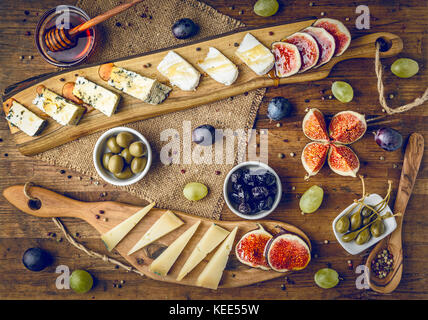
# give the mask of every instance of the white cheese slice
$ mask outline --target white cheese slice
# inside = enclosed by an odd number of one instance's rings
[[[166,99],[168,94],[172,89],[167,86],[162,84],[157,80],[145,77],[135,72],[127,70],[121,67],[113,66],[110,77],[107,84],[121,91],[145,102],[156,105],[162,103]]]
[[[197,64],[206,72],[206,73],[216,81],[221,83],[225,85],[229,85],[233,84],[236,80],[238,76],[238,69],[227,57],[223,55],[220,51],[213,47],[209,47],[208,53],[203,62]]]
[[[244,38],[240,45],[236,51],[237,56],[249,67],[258,75],[263,75],[269,72],[273,68],[275,61],[274,56],[271,51],[258,41],[254,36],[249,33],[247,33]]]
[[[63,97],[53,92],[46,88],[43,88],[42,93],[37,95],[33,102],[39,109],[47,114],[51,117],[56,121],[62,125],[77,125],[86,109],[71,102],[67,100]]]
[[[28,135],[32,136],[36,135],[41,132],[46,124],[46,121],[42,119],[21,104],[14,100],[13,100],[10,108],[6,117],[7,121],[8,121],[13,125],[17,127],[22,131]]]
[[[165,251],[163,251],[161,255],[152,262],[149,268],[151,271],[162,276],[166,276],[169,271],[194,234],[198,227],[201,221],[200,220],[188,229],[179,237],[171,244],[168,247]]]
[[[95,83],[90,81],[83,77],[80,76],[76,79],[73,90],[73,95],[77,97],[87,104],[91,105],[91,106],[105,114],[107,116],[112,116],[115,112],[120,99],[119,95],[113,92],[106,89]]]
[[[237,231],[238,227],[235,227],[225,240],[217,250],[213,256],[199,276],[198,276],[196,284],[199,286],[211,289],[217,289],[219,284],[228,260],[230,252],[233,246],[234,241]]]
[[[230,232],[213,223],[203,236],[196,246],[180,271],[176,281],[180,281],[201,262],[201,261],[225,239]]]
[[[166,77],[167,77],[171,84],[176,86],[185,91],[190,91],[195,90],[199,83],[200,74],[195,68],[179,55],[173,51],[169,51],[167,55],[163,59],[160,63],[157,68],[160,73]]]
[[[181,226],[184,222],[178,218],[175,214],[170,211],[167,211],[160,217],[142,237],[127,254],[130,255],[153,242],[176,229]]]
[[[113,250],[120,241],[132,230],[145,215],[154,207],[155,203],[151,203],[151,204],[145,207],[117,225],[113,228],[102,235],[101,238],[105,245],[108,250],[109,251]]]

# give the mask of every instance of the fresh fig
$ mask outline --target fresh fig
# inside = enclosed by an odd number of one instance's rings
[[[329,139],[327,131],[327,127],[322,112],[316,108],[313,108],[308,111],[303,120],[302,124],[302,128],[305,136],[314,141],[327,142],[329,141]]]
[[[319,59],[319,49],[318,44],[314,38],[310,34],[302,32],[297,32],[283,40],[284,42],[293,44],[297,47],[300,54],[302,63],[299,72],[301,73],[305,71],[310,69],[316,65]]]
[[[316,175],[323,166],[327,157],[328,152],[329,148],[329,144],[320,142],[309,142],[303,150],[301,158],[302,163],[308,175],[306,176],[308,177]]]
[[[266,270],[270,269],[265,257],[265,247],[268,242],[273,236],[268,232],[258,223],[258,229],[250,231],[247,233],[240,239],[235,248],[235,254],[238,260],[242,263],[249,266]]]
[[[272,52],[275,58],[275,70],[276,76],[280,78],[287,77],[291,76],[299,72],[302,64],[301,57],[298,48],[294,45],[290,43],[282,42],[274,42],[272,45]]]
[[[338,145],[332,144],[329,150],[328,159],[328,163],[332,171],[340,175],[345,176],[349,176],[356,177],[356,173],[357,173],[360,167],[360,163],[358,158],[356,154],[348,147],[344,145]]]
[[[277,272],[284,272],[304,269],[310,261],[311,257],[311,252],[306,242],[296,235],[284,232],[281,232],[272,237],[266,245],[265,250],[265,256],[270,267]]]
[[[365,133],[367,128],[367,124],[364,116],[356,112],[350,111],[343,111],[338,113],[334,116],[330,122],[329,127],[329,134],[331,139],[335,142],[343,144],[350,144],[360,139]]]
[[[341,22],[335,19],[327,18],[323,18],[318,20],[312,25],[315,27],[319,27],[324,29],[330,33],[334,37],[335,41],[335,56],[339,56],[343,54],[349,46],[351,41],[351,36],[349,31],[345,25]]]
[[[329,62],[334,55],[336,46],[334,38],[329,32],[322,28],[314,27],[307,27],[303,32],[310,34],[316,41],[318,45],[319,49],[319,59],[315,67],[316,68],[320,66]]]

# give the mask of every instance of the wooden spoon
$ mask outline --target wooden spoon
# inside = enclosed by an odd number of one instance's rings
[[[406,148],[402,171],[397,195],[394,207],[394,211],[397,215],[397,227],[395,231],[380,241],[373,249],[367,259],[365,266],[370,270],[369,277],[369,284],[371,289],[380,293],[389,293],[395,290],[399,284],[402,276],[403,264],[402,235],[402,226],[404,215],[416,178],[424,151],[424,140],[421,134],[417,133],[413,133],[410,137]],[[381,250],[388,249],[393,257],[393,268],[385,278],[380,279],[375,276],[371,269],[372,262]]]

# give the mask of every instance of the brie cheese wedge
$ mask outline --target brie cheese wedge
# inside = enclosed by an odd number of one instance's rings
[[[157,68],[160,73],[166,77],[167,77],[171,84],[176,86],[185,91],[190,91],[195,90],[199,83],[200,74],[195,68],[179,55],[173,51],[169,51],[167,55],[163,59],[160,63]]]
[[[13,125],[17,127],[22,131],[28,135],[32,136],[36,135],[41,132],[46,124],[46,121],[42,119],[21,104],[14,100],[13,100],[8,112],[6,116],[7,121],[8,121]]]
[[[221,83],[225,85],[230,85],[234,83],[238,76],[238,70],[237,66],[230,61],[227,57],[223,55],[220,51],[213,47],[209,47],[208,53],[203,62],[198,63],[199,67],[205,71],[208,75],[216,81]]]
[[[271,51],[258,41],[254,36],[249,33],[247,33],[244,38],[240,45],[236,51],[237,56],[249,67],[258,75],[263,75],[269,72],[273,68],[275,61],[274,56]]]

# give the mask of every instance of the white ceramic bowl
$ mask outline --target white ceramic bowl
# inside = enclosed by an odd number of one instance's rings
[[[113,185],[120,186],[124,186],[133,184],[142,179],[146,175],[150,168],[152,161],[152,151],[149,143],[145,137],[142,134],[135,130],[127,127],[117,127],[108,130],[100,136],[95,145],[93,153],[93,160],[95,168],[98,174],[107,182]],[[102,165],[102,155],[105,153],[110,151],[106,145],[107,140],[112,136],[116,135],[124,131],[128,132],[132,134],[136,137],[136,141],[142,141],[146,145],[147,149],[147,163],[145,168],[141,173],[135,174],[129,179],[119,179],[115,177],[112,173],[105,169]]]
[[[282,187],[280,179],[277,173],[270,167],[264,163],[256,161],[250,161],[246,162],[243,162],[235,166],[227,175],[224,182],[223,191],[224,196],[226,203],[231,211],[238,216],[242,218],[250,220],[254,220],[261,219],[267,216],[274,211],[280,202],[282,194]],[[277,188],[277,193],[272,206],[271,209],[261,211],[256,214],[248,215],[240,213],[237,209],[235,204],[230,200],[228,195],[232,190],[232,183],[230,180],[232,173],[239,169],[246,169],[264,169],[268,171],[273,174],[276,178]]]
[[[332,224],[333,231],[338,241],[347,252],[353,255],[358,254],[372,246],[390,234],[396,229],[397,225],[395,217],[391,217],[383,220],[385,226],[385,230],[384,234],[377,238],[372,236],[369,241],[362,245],[355,244],[355,241],[347,242],[342,241],[341,238],[343,234],[336,231],[335,228],[336,221],[348,212],[354,204],[351,204],[337,216],[334,220]],[[371,206],[374,206],[384,199],[380,195],[376,194],[370,194],[363,202]],[[393,213],[388,205],[385,209],[379,212],[381,216],[389,212]],[[349,213],[350,214],[355,212],[358,210],[358,206]]]

